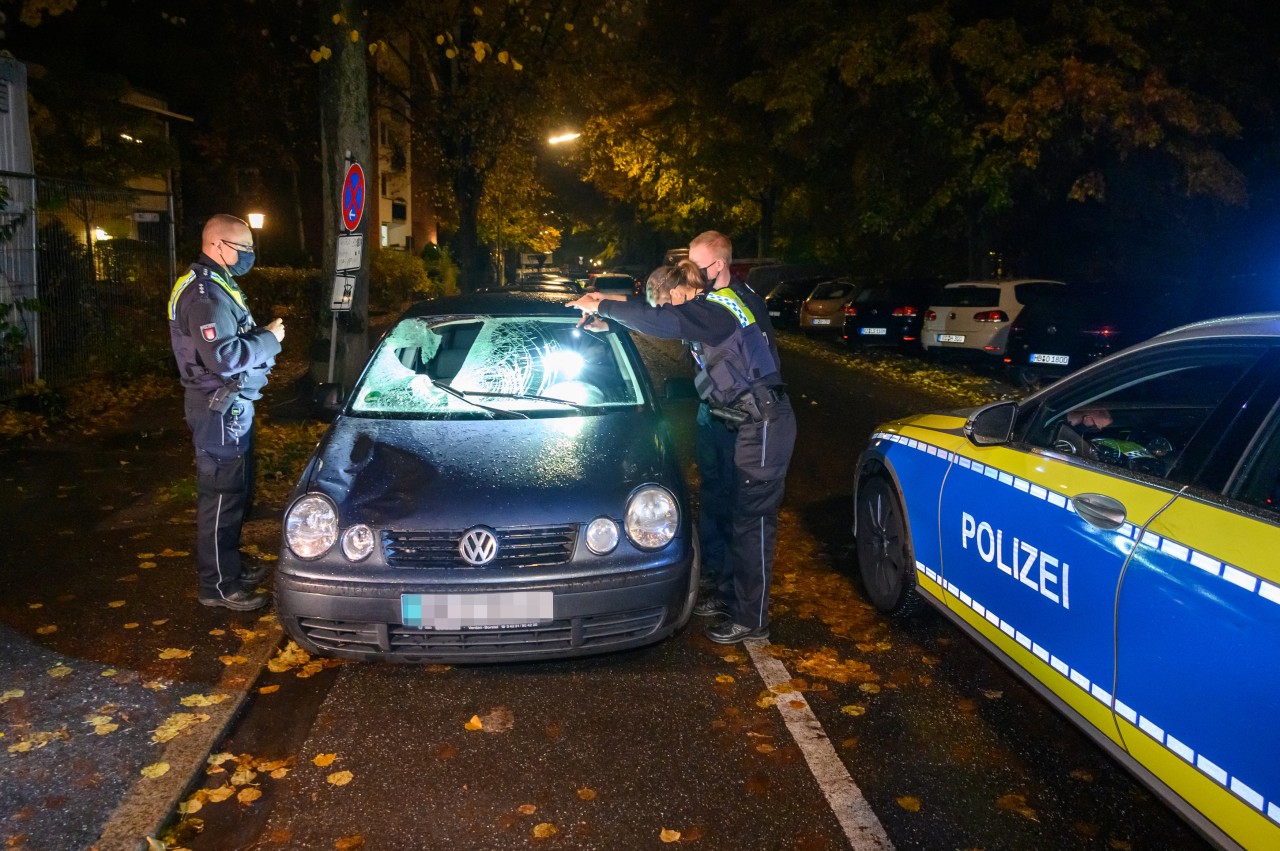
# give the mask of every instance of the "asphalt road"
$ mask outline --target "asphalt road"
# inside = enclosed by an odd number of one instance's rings
[[[785,665],[791,686],[769,690],[745,648],[716,646],[702,636],[699,621],[671,640],[647,649],[578,661],[487,667],[418,667],[349,663],[300,680],[294,671],[265,675],[259,684],[281,688],[257,695],[220,750],[237,755],[242,766],[288,764],[283,779],[255,778],[264,796],[251,804],[203,803],[203,831],[184,836],[190,849],[255,848],[638,848],[664,845],[663,833],[703,848],[849,848],[849,839],[777,706],[807,707],[895,848],[1201,848],[1204,844],[1189,828],[1000,666],[933,613],[892,625],[863,604],[854,571],[850,518],[850,475],[858,453],[876,423],[905,413],[954,406],[951,400],[842,368],[810,347],[784,347],[786,373],[801,433],[789,478],[774,586],[772,636],[765,652]],[[680,368],[671,348],[653,347],[645,352],[657,377]],[[668,406],[678,439],[689,441],[689,407]],[[206,788],[224,785],[230,771],[210,776]],[[478,715],[481,729],[466,727]]]
[[[196,606],[189,565],[191,512],[168,510],[163,490],[189,471],[189,451],[179,418],[161,403],[136,426],[107,441],[92,436],[33,452],[10,453],[0,507],[10,520],[0,600],[0,734],[0,836],[13,848],[90,848],[103,822],[116,823],[121,806],[169,778],[139,779],[139,770],[167,759],[152,733],[181,712],[212,715],[200,726],[215,755],[185,818],[174,817],[172,838],[188,849],[644,848],[677,841],[708,849],[849,848],[850,825],[828,803],[863,800],[895,848],[1202,849],[1203,842],[1165,807],[993,660],[931,611],[903,623],[888,623],[863,603],[853,563],[849,488],[853,463],[875,424],[901,414],[955,405],[953,399],[852,371],[816,347],[786,344],[783,362],[801,428],[782,518],[769,643],[754,650],[712,644],[696,622],[673,639],[646,649],[576,661],[485,667],[348,664],[257,671],[255,645],[274,639],[274,623]],[[190,698],[247,691],[249,701],[220,739],[217,706],[191,706]],[[675,433],[689,451],[692,411],[688,404],[668,406]],[[671,348],[646,351],[657,377],[680,367]],[[279,526],[263,517],[249,535],[268,549]],[[189,659],[165,659],[168,649],[195,651]]]

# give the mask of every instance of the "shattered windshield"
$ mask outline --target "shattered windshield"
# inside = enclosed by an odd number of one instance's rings
[[[627,350],[613,331],[592,332],[577,328],[575,318],[470,316],[464,317],[423,317],[403,319],[380,344],[353,396],[352,413],[458,419],[518,417],[581,416],[644,403],[640,382]]]

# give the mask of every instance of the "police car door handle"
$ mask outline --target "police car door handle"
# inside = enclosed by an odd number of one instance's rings
[[[1084,493],[1069,498],[1077,514],[1093,526],[1106,530],[1116,530],[1125,523],[1126,511],[1124,504],[1113,498],[1098,493]]]

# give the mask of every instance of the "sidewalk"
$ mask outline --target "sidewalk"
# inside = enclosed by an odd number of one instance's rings
[[[194,465],[177,386],[169,397],[146,401],[121,423],[88,436],[70,431],[41,442],[0,447],[0,514],[7,522],[0,556],[0,838],[8,849],[132,849],[141,847],[168,814],[280,641],[280,629],[269,609],[244,614],[199,606],[194,563]],[[248,561],[270,563],[279,544],[279,507],[260,506],[244,529]]]

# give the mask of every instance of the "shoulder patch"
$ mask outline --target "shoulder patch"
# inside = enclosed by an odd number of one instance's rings
[[[201,335],[206,341],[211,342],[215,341],[217,337],[216,324],[212,323],[200,326],[200,331]]]

